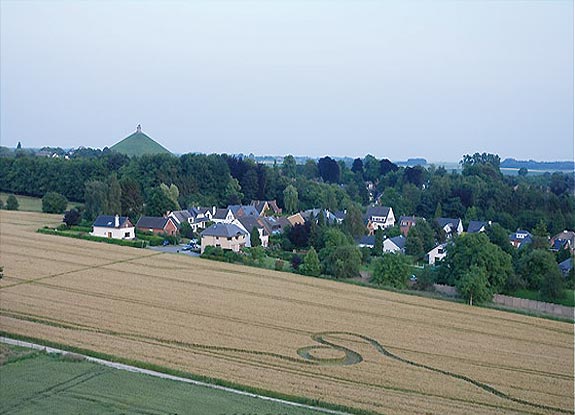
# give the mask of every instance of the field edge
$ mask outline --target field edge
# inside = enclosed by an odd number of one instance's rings
[[[132,366],[205,383],[213,385],[220,386],[240,391],[282,400],[289,402],[307,405],[315,407],[319,409],[326,409],[344,412],[355,415],[382,415],[382,413],[363,409],[355,408],[301,396],[285,394],[280,392],[245,385],[223,379],[204,376],[138,360],[124,358],[91,350],[34,337],[22,335],[0,330],[0,336],[13,339],[37,344],[43,346],[55,348],[63,350],[72,353],[82,354],[91,357]]]

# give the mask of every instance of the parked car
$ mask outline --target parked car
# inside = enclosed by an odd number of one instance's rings
[[[165,240],[162,242],[162,246],[166,246],[170,244],[169,240]]]

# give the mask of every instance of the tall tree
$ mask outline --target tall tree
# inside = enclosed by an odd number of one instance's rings
[[[95,219],[98,216],[104,214],[115,214],[109,211],[108,196],[108,185],[104,182],[97,180],[91,180],[86,182],[85,187],[85,193],[84,197],[85,201],[85,213],[86,219],[91,220]]]
[[[251,247],[258,247],[262,245],[258,229],[254,226],[251,231],[250,234],[250,239]]]
[[[345,218],[343,221],[343,227],[345,231],[355,238],[364,235],[366,229],[363,221],[361,209],[357,204],[353,203],[347,209]]]
[[[318,160],[318,168],[320,177],[326,182],[331,183],[338,183],[340,179],[340,167],[338,163],[334,160],[328,156],[326,156]]]
[[[15,196],[12,194],[8,196],[6,203],[6,209],[9,210],[18,210],[19,208],[19,203]]]
[[[121,209],[122,215],[128,216],[133,222],[142,213],[144,200],[142,196],[139,183],[131,177],[127,177],[120,180],[121,192]]]
[[[296,172],[297,164],[295,159],[292,155],[288,155],[284,157],[282,165],[282,172],[284,176],[291,178],[295,178],[296,176]]]
[[[396,288],[405,288],[410,274],[410,264],[408,259],[401,254],[386,254],[382,257],[375,260],[373,275],[371,281],[379,285],[390,286]]]
[[[486,270],[474,264],[469,270],[465,271],[457,282],[456,284],[459,294],[472,306],[474,302],[478,304],[489,301],[492,299],[493,294],[489,286]]]
[[[364,172],[363,166],[363,162],[361,158],[357,158],[355,159],[354,159],[351,170],[352,172],[361,174],[362,176]]]
[[[321,273],[321,268],[319,259],[315,250],[312,246],[304,258],[303,264],[299,266],[300,271],[305,275],[314,276],[319,276]]]
[[[63,213],[67,207],[68,201],[64,196],[56,192],[47,192],[42,199],[42,211],[46,213]]]
[[[122,194],[121,190],[121,186],[118,180],[116,173],[112,173],[108,179],[108,208],[111,214],[121,214],[122,209],[121,202],[121,198]]]
[[[292,213],[297,211],[298,205],[298,192],[295,186],[290,184],[284,189],[283,194],[284,206],[287,213]]]
[[[375,256],[381,256],[383,253],[384,231],[380,228],[379,228],[375,230],[374,240],[373,255]]]

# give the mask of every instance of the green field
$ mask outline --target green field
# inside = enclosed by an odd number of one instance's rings
[[[297,408],[200,386],[133,373],[106,367],[93,363],[68,357],[29,350],[12,346],[0,345],[0,413],[23,414],[143,414],[151,415],[184,414],[254,414],[281,414],[292,415],[319,414],[319,412]]]
[[[38,212],[42,212],[42,199],[34,197],[18,195],[15,195],[17,200],[18,200],[19,206],[18,210],[23,211]],[[6,204],[7,197],[11,194],[7,193],[0,192],[0,199]],[[70,209],[83,204],[80,203],[69,202],[67,208]]]

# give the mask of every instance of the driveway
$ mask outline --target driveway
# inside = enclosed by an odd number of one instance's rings
[[[199,253],[190,251],[184,251],[183,249],[185,245],[181,244],[183,245],[177,245],[157,246],[149,247],[147,248],[156,251],[169,253],[178,254],[177,253],[186,255],[191,256],[199,257],[200,255]]]

